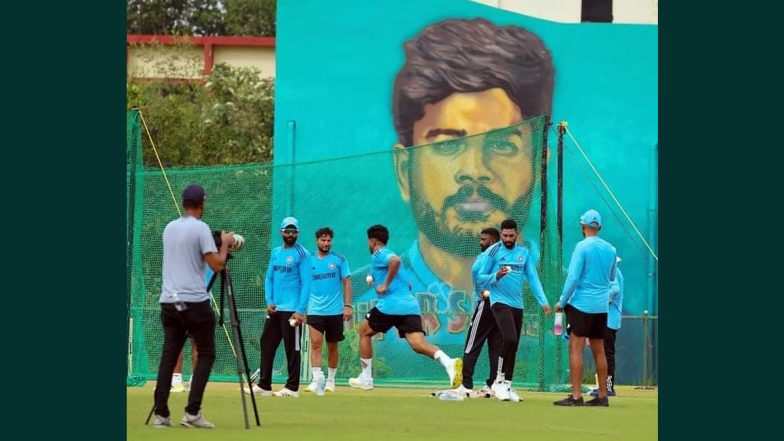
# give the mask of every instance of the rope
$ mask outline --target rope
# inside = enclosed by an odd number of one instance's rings
[[[657,255],[638,228],[627,212],[591,161],[571,132],[567,125],[566,128],[566,132],[574,143],[585,160],[613,200],[637,234],[640,239],[657,262],[659,260]]]
[[[141,109],[139,109],[139,114],[149,140],[151,144],[163,176],[167,186],[174,205],[179,215],[182,215],[171,185],[169,181],[165,170],[163,166],[151,135],[143,116]],[[237,354],[230,337],[225,322],[222,326],[231,350],[236,359]],[[211,293],[210,294],[211,303],[216,313],[220,314],[217,303]]]

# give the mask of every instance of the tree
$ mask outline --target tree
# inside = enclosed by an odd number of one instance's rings
[[[127,34],[190,35],[238,35],[275,36],[276,0],[127,0]]]
[[[226,30],[228,35],[276,36],[276,0],[227,0],[225,20]]]
[[[274,79],[262,79],[258,69],[247,67],[232,67],[225,64],[218,64],[204,82],[172,82],[164,80],[129,80],[127,87],[127,108],[140,107],[157,150],[165,166],[187,166],[249,163],[272,160],[274,105]],[[157,166],[157,160],[145,133],[143,137],[145,166]]]

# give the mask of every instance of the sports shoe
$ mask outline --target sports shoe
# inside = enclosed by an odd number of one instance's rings
[[[252,389],[252,393],[256,396],[272,396],[273,392],[271,390],[267,390],[263,389],[256,384],[253,384],[251,390],[244,386],[243,390],[246,394],[250,395]]]
[[[293,397],[297,398],[300,396],[298,391],[293,391],[288,389],[284,387],[284,388],[279,391],[273,393],[274,396],[279,397]]]
[[[504,380],[498,380],[493,383],[492,389],[495,395],[495,398],[501,401],[508,401],[511,399],[510,390],[510,383]]]
[[[523,398],[522,397],[518,395],[516,391],[510,387],[509,389],[510,401],[515,402],[519,402],[523,401]]]
[[[360,389],[365,390],[373,390],[373,378],[365,379],[361,377],[349,378],[349,386]]]
[[[184,383],[180,382],[182,383],[174,384],[172,385],[170,391],[172,393],[179,393],[186,392],[187,388],[186,388]]]
[[[484,385],[483,387],[478,390],[474,391],[471,396],[473,398],[494,398],[495,394],[491,387]]]
[[[181,426],[192,428],[196,428],[211,429],[215,427],[214,424],[206,420],[200,412],[196,415],[192,415],[187,412],[186,411],[180,422]]]
[[[305,391],[308,392],[316,393],[318,385],[318,381],[314,380],[305,388]]]
[[[609,401],[607,397],[601,398],[596,397],[596,398],[590,400],[584,403],[585,406],[591,406],[595,407],[599,406],[604,407],[609,407]]]
[[[584,401],[582,397],[576,399],[570,394],[567,398],[557,401],[556,401],[552,404],[559,406],[582,406],[584,405]]]
[[[152,427],[155,428],[167,428],[172,426],[171,420],[170,417],[163,417],[159,415],[156,414],[153,421]]]
[[[335,380],[327,380],[325,384],[325,392],[335,392],[336,390]]]
[[[462,368],[463,362],[461,358],[454,358],[451,364],[445,368],[449,376],[450,382],[452,388],[457,388],[462,385]]]

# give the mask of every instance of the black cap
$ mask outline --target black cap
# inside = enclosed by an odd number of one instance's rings
[[[200,186],[196,184],[191,184],[183,190],[182,197],[183,203],[187,201],[193,202],[198,204],[203,203],[206,198],[206,193],[204,189]]]

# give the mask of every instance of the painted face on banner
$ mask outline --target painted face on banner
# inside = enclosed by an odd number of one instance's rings
[[[505,218],[512,218],[524,226],[530,201],[533,175],[533,162],[529,128],[524,124],[515,125],[523,121],[521,110],[501,88],[493,88],[481,92],[455,93],[436,103],[425,105],[423,117],[414,123],[413,140],[415,145],[428,145],[397,152],[405,158],[396,160],[398,180],[403,198],[410,201],[418,227],[433,244],[454,254],[468,257],[476,254],[475,245],[483,228],[498,226]]]

